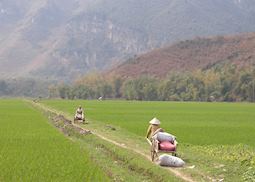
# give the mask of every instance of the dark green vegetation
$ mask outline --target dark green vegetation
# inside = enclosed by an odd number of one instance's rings
[[[107,80],[100,74],[89,75],[72,85],[60,85],[56,87],[52,87],[49,92],[51,97],[59,97],[67,99],[72,99],[76,98],[81,99],[90,99],[97,98],[101,96],[105,98],[124,98],[130,100],[147,100],[180,101],[244,101],[255,102],[255,68],[247,68],[239,69],[235,66],[221,65],[217,66],[205,71],[199,70],[192,73],[175,73],[169,74],[165,79],[159,79],[147,76],[143,76],[136,78],[129,79],[117,78],[111,78]]]
[[[187,162],[187,165],[195,165],[195,169],[183,169],[183,172],[190,174],[199,181],[208,181],[209,178],[227,181],[251,181],[255,176],[255,159],[254,142],[255,128],[254,121],[255,115],[254,113],[255,105],[246,103],[235,103],[231,104],[225,103],[197,103],[143,102],[113,101],[80,101],[51,100],[42,102],[48,105],[68,113],[73,117],[74,110],[80,104],[84,105],[86,112],[86,117],[90,119],[91,123],[87,126],[95,129],[105,135],[127,145],[134,146],[135,142],[137,148],[145,153],[149,151],[148,146],[144,138],[148,123],[151,118],[157,116],[161,121],[164,129],[178,137],[179,144],[178,155]],[[117,128],[117,131],[108,131],[105,127],[107,124]]]
[[[48,91],[49,91],[48,87],[56,82],[52,81],[29,78],[15,78],[13,79],[5,79],[1,80],[0,78],[0,97],[3,96],[15,97],[19,96],[32,97],[46,97],[49,95]]]
[[[15,100],[0,100],[0,172],[0,181],[82,181],[108,181],[107,175],[92,162],[87,155],[88,150],[76,143],[73,143],[49,124],[46,118],[42,117],[42,114],[24,102]]]

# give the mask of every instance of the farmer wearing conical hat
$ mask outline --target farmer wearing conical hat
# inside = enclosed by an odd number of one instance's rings
[[[160,132],[163,132],[163,130],[164,129],[160,128],[160,122],[157,118],[153,118],[149,123],[150,123],[149,128],[148,126],[146,138],[150,139],[151,141],[152,135],[153,137],[156,133]]]

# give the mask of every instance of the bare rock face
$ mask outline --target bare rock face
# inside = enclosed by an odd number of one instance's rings
[[[25,0],[21,1],[17,0],[1,0],[0,5],[0,69],[1,77],[5,77],[30,76],[43,78],[69,80],[75,78],[92,70],[99,70],[108,68],[117,63],[124,61],[130,57],[180,40],[184,40],[199,36],[231,34],[243,32],[250,32],[255,30],[255,2],[251,0],[159,0],[110,0],[78,0],[74,1],[66,0],[41,0],[33,1]]]

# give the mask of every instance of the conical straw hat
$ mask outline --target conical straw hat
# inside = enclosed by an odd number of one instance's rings
[[[148,123],[155,125],[160,125],[160,121],[156,118],[154,118]]]

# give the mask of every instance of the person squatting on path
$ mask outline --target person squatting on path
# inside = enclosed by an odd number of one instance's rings
[[[74,120],[81,120],[85,121],[84,114],[83,110],[81,106],[80,105],[76,111],[74,118]]]

